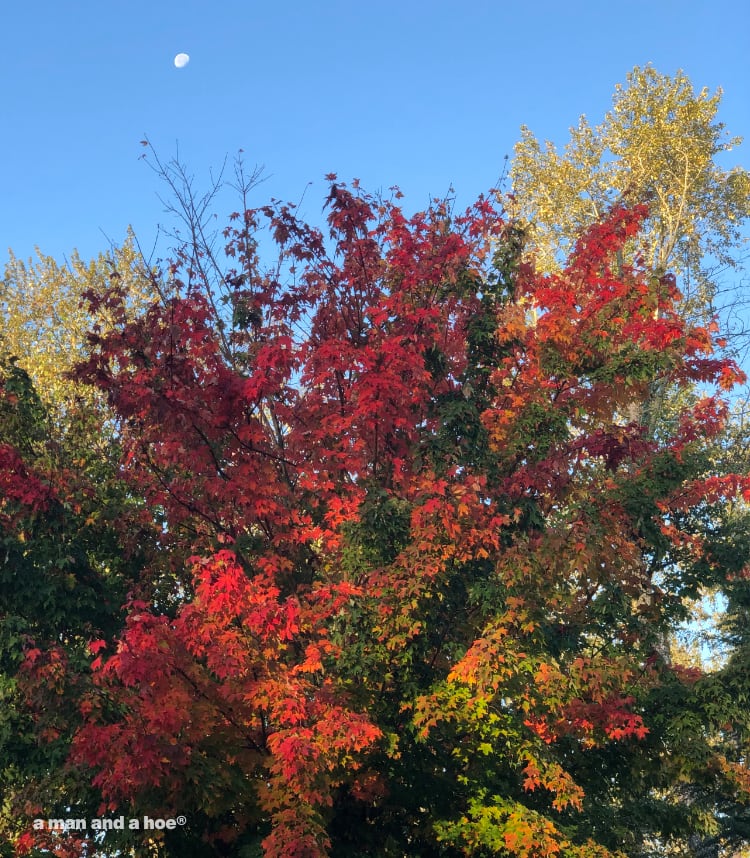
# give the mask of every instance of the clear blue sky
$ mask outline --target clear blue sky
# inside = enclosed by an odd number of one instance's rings
[[[257,192],[258,204],[272,196],[295,201],[312,179],[305,206],[310,217],[319,217],[326,172],[334,171],[343,179],[358,177],[370,191],[398,184],[406,194],[406,207],[418,208],[453,184],[464,203],[495,183],[524,122],[539,135],[562,143],[581,112],[596,122],[609,106],[613,89],[633,66],[651,62],[663,74],[682,68],[697,87],[724,88],[722,118],[731,132],[750,137],[750,8],[746,1],[663,0],[551,2],[383,0],[371,4],[349,0],[262,2],[254,0],[3,0],[0,15],[3,37],[0,66],[0,264],[8,246],[24,258],[37,246],[58,258],[77,247],[86,258],[121,240],[129,223],[148,247],[159,223],[164,221],[157,179],[139,158],[146,133],[163,159],[173,157],[177,147],[199,181],[241,147],[249,164],[264,164],[270,179]],[[191,54],[191,64],[178,71],[172,61],[180,50]],[[750,141],[736,153],[736,161],[750,168]]]

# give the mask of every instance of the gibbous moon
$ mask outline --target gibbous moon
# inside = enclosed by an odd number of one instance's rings
[[[175,67],[179,69],[185,67],[189,63],[190,59],[189,54],[180,52],[176,55],[174,59],[174,63]]]

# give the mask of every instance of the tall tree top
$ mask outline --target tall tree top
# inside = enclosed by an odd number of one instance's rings
[[[650,66],[634,68],[614,91],[612,107],[599,125],[592,126],[582,115],[561,153],[551,141],[540,142],[526,126],[522,127],[510,174],[519,216],[529,222],[532,244],[537,252],[537,264],[544,270],[556,270],[580,231],[599,219],[616,199],[649,204],[650,215],[641,236],[631,246],[632,255],[641,255],[648,268],[661,277],[668,269],[677,275],[689,309],[696,311],[710,309],[718,288],[718,271],[737,264],[743,255],[743,224],[750,213],[750,174],[742,167],[725,168],[723,155],[742,141],[729,135],[717,116],[722,94],[720,89],[712,94],[705,87],[697,93],[687,76],[679,70],[674,76],[663,75]]]

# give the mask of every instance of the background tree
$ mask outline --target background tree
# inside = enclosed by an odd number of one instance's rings
[[[154,277],[144,264],[133,235],[129,234],[122,244],[86,263],[75,251],[64,265],[38,251],[36,261],[22,261],[11,252],[0,286],[0,348],[5,356],[28,373],[35,390],[52,421],[65,423],[75,414],[80,414],[84,403],[89,412],[94,406],[94,391],[73,381],[66,375],[87,351],[87,335],[94,322],[107,324],[105,319],[93,319],[83,301],[86,290],[103,288],[113,281],[119,282],[125,291],[129,308],[134,313],[158,297]]]
[[[750,173],[739,166],[727,170],[725,154],[742,141],[728,136],[718,116],[722,90],[711,95],[706,88],[697,93],[682,71],[670,77],[648,66],[634,69],[615,90],[612,107],[600,125],[592,126],[582,115],[562,153],[549,140],[542,145],[525,126],[510,169],[515,211],[528,225],[530,244],[540,270],[556,270],[582,230],[599,219],[617,199],[649,203],[649,216],[639,237],[624,252],[631,257],[639,253],[654,276],[654,290],[661,289],[657,280],[669,271],[677,277],[687,311],[708,321],[719,308],[724,311],[726,326],[736,328],[735,347],[744,346],[746,324],[740,309],[745,303],[737,289],[725,285],[723,273],[745,259],[746,235],[742,229],[750,212]]]

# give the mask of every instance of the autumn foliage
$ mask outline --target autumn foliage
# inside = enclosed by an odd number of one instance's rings
[[[677,284],[623,264],[621,250],[638,234],[646,209],[617,207],[582,237],[561,272],[542,277],[522,258],[523,232],[484,199],[459,217],[443,202],[409,218],[397,205],[331,181],[325,235],[283,205],[237,213],[225,232],[228,269],[220,292],[201,279],[188,254],[175,262],[163,299],[134,318],[117,280],[87,296],[92,312],[113,322],[90,334],[90,350],[74,377],[104,394],[116,424],[119,461],[110,478],[125,489],[120,518],[106,523],[125,565],[129,595],[104,618],[76,625],[64,639],[41,626],[23,639],[24,656],[15,665],[19,705],[39,733],[54,728],[75,793],[55,800],[99,813],[188,817],[187,828],[150,844],[162,854],[302,856],[603,856],[714,830],[750,797],[744,758],[746,715],[709,689],[722,678],[672,664],[666,641],[685,619],[687,600],[748,574],[740,554],[723,551],[720,521],[750,498],[748,475],[727,473],[709,452],[726,425],[727,409],[719,395],[742,378],[735,364],[713,356],[714,329],[688,326],[677,311]],[[74,477],[25,463],[17,445],[0,445],[0,520],[6,540],[34,539],[52,502],[63,503]],[[685,394],[678,416],[659,423],[650,411],[664,390]],[[266,224],[279,250],[279,263],[264,271],[255,238]],[[78,481],[84,503],[67,515],[85,514],[101,483]],[[90,574],[108,583],[112,567],[90,558]],[[36,842],[28,827],[16,832],[23,850]],[[71,705],[63,724],[50,724],[50,712]],[[34,815],[55,816],[37,792]],[[680,718],[695,712],[689,742]],[[14,800],[31,802],[28,783]],[[71,848],[61,835],[52,848]]]

